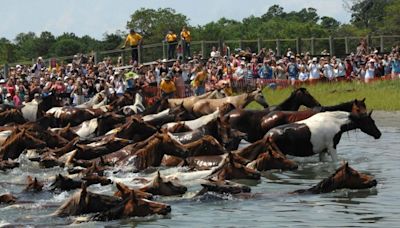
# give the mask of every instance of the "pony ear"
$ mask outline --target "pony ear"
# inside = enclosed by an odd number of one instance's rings
[[[57,174],[59,175],[55,178],[57,179],[57,178],[61,179],[65,179],[64,178],[61,174]]]
[[[127,189],[126,190],[127,187],[121,183],[117,182],[116,185],[117,189],[123,193],[124,195],[125,193]]]
[[[32,177],[31,176],[27,176],[27,180],[28,184],[33,182]],[[35,179],[36,181],[36,178]]]
[[[360,101],[365,102],[366,98],[365,97]]]
[[[86,197],[87,193],[87,187],[86,182],[83,182],[81,186],[82,191],[81,192],[81,197]]]
[[[161,171],[157,171],[157,177],[155,177],[159,180],[163,180],[162,179],[160,172]]]
[[[372,114],[373,110],[371,110],[368,114],[370,117]]]

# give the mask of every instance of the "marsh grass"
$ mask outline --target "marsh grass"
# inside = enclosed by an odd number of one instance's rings
[[[323,105],[334,105],[342,102],[346,102],[356,98],[359,99],[366,98],[366,103],[369,110],[373,109],[378,110],[391,111],[400,110],[400,80],[385,80],[381,81],[377,81],[369,84],[358,82],[321,83],[316,85],[307,85],[303,86]],[[289,88],[273,90],[266,87],[263,92],[268,104],[273,105],[277,105],[289,96],[293,89],[294,88]],[[261,109],[261,106],[253,102],[246,108],[253,109]]]

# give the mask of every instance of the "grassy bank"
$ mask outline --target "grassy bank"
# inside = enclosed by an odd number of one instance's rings
[[[356,98],[359,99],[366,98],[366,103],[369,110],[373,109],[377,110],[392,111],[396,111],[400,110],[400,80],[387,80],[383,81],[379,81],[368,84],[358,82],[326,83],[322,83],[315,85],[303,86],[323,105],[333,105],[351,100]],[[289,96],[293,89],[291,88],[273,90],[266,88],[264,91],[265,98],[270,105],[277,105]],[[248,107],[252,109],[258,109],[262,107],[257,104],[252,103]]]

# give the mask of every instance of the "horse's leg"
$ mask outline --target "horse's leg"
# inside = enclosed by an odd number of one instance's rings
[[[333,162],[337,162],[338,160],[338,158],[337,153],[335,148],[331,147],[328,149],[328,151],[331,157]]]
[[[324,151],[322,152],[320,152],[319,155],[319,161],[321,162],[325,162],[326,161],[325,156],[326,158],[325,154],[326,156],[326,152]]]

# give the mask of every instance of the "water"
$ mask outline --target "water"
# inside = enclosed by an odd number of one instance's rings
[[[157,199],[172,204],[172,214],[166,217],[154,216],[107,222],[89,222],[77,224],[86,227],[102,226],[175,227],[268,227],[272,226],[321,227],[342,227],[347,226],[370,227],[397,227],[400,220],[400,176],[399,168],[400,154],[398,154],[400,147],[399,137],[400,129],[399,113],[386,113],[382,112],[374,114],[374,118],[383,134],[380,140],[376,140],[359,131],[344,134],[338,148],[339,159],[348,161],[353,168],[372,175],[377,179],[378,185],[374,188],[363,190],[340,190],[332,193],[317,195],[290,195],[286,193],[295,190],[309,187],[331,174],[341,163],[335,164],[330,162],[320,163],[317,157],[302,159],[294,158],[299,164],[299,170],[287,172],[264,172],[262,180],[258,182],[251,181],[246,183],[252,186],[252,193],[260,193],[249,199],[237,199],[229,197],[225,200],[202,202],[189,199],[193,194],[200,189],[198,182],[192,181],[188,177],[183,183],[188,186],[189,190],[182,198],[172,197]],[[81,219],[76,217],[58,218],[50,216],[61,203],[71,195],[74,191],[57,194],[45,191],[41,193],[21,193],[27,175],[37,176],[40,180],[51,179],[57,173],[65,171],[60,168],[46,169],[39,169],[35,164],[22,159],[22,167],[5,173],[0,172],[0,194],[10,191],[17,196],[19,201],[32,201],[8,206],[0,205],[0,224],[47,226],[66,225]],[[133,180],[136,176],[145,174],[131,174],[112,176],[116,180],[122,180],[132,186],[138,184]],[[112,186],[90,186],[89,190],[106,194],[111,194],[116,188]],[[176,173],[179,169],[174,168],[161,172],[166,175]]]

